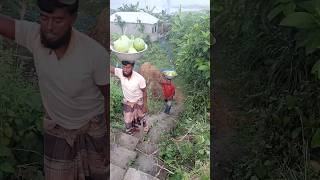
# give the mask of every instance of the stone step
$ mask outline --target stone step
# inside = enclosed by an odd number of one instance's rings
[[[141,151],[146,154],[148,155],[152,154],[154,155],[158,155],[159,153],[159,148],[158,150],[157,145],[150,141],[144,141],[146,142],[139,143],[136,148],[140,150],[138,151]]]
[[[170,117],[168,117],[168,118],[158,122],[157,126],[156,127],[161,129],[162,131],[167,132],[171,131],[177,124],[177,119]]]
[[[177,124],[177,120],[171,117],[167,117],[169,118],[160,121],[150,130],[149,135],[149,140],[155,143],[158,143],[161,139],[160,140],[161,134],[170,132]]]
[[[110,144],[115,144],[116,142],[116,133],[110,132]]]
[[[111,144],[111,146],[110,151],[111,149],[110,156],[110,162],[114,164],[115,165],[119,166],[120,168],[127,169],[127,167],[131,164],[132,164],[135,159],[138,153],[131,150],[129,150],[117,144]]]
[[[139,141],[139,139],[131,135],[123,133],[117,133],[115,139],[115,143],[120,145],[130,150],[135,150],[136,147]]]
[[[122,180],[125,174],[126,170],[119,167],[111,163],[110,166],[110,180]]]
[[[163,164],[151,155],[147,155],[140,153],[138,153],[138,157],[135,161],[132,167],[150,175],[155,176],[158,174],[161,169],[160,167]],[[160,165],[160,166],[157,166],[157,164]]]
[[[129,168],[125,175],[124,180],[159,180],[159,179],[143,172],[133,168]]]
[[[160,113],[159,115],[153,115],[147,118],[147,122],[150,127],[154,126],[158,121],[160,119],[161,119]]]

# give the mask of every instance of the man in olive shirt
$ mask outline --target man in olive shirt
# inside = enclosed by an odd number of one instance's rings
[[[108,53],[101,45],[89,37],[73,28],[77,15],[78,5],[78,0],[38,0],[38,5],[40,9],[40,24],[21,20],[15,20],[0,16],[0,34],[14,40],[31,51],[34,57],[34,61],[39,81],[39,86],[44,107],[46,112],[44,120],[44,160],[45,180],[55,179],[60,180],[83,180],[87,179],[98,180],[104,180],[109,178],[108,165],[109,142],[107,136],[107,125],[105,111],[107,93],[108,75],[107,68]]]

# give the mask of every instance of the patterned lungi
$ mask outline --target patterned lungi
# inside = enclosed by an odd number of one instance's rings
[[[56,124],[52,123],[52,121],[46,114],[44,122],[44,164],[45,180],[105,180],[109,179],[109,141],[107,137],[107,129],[105,116],[102,114],[91,119],[86,125],[79,129],[72,130],[64,128]]]
[[[143,123],[143,127],[146,127],[147,123],[146,122],[146,113],[143,113],[143,101],[144,100],[140,99],[136,102],[130,102],[124,99],[123,102],[123,112],[126,129],[130,129],[139,125],[141,125],[141,121]]]

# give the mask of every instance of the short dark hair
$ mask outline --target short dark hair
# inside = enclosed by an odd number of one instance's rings
[[[39,6],[40,10],[48,13],[52,13],[55,10],[59,8],[66,8],[68,12],[72,15],[78,12],[79,2],[79,0],[72,0],[74,1],[66,0],[37,0],[38,8]]]
[[[125,65],[123,66],[130,64],[131,64],[133,67],[135,63],[134,62],[126,61],[122,61],[122,65]]]

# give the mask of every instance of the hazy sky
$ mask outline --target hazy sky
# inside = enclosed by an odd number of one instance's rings
[[[110,6],[113,10],[122,6],[122,4],[135,4],[139,1],[140,8],[145,8],[147,4],[151,9],[154,5],[157,8],[153,11],[155,12],[160,12],[161,10],[165,10],[169,7],[170,8],[170,12],[174,12],[178,9],[180,4],[181,4],[182,10],[193,10],[206,9],[208,10],[210,6],[210,0],[111,0],[110,2]]]

